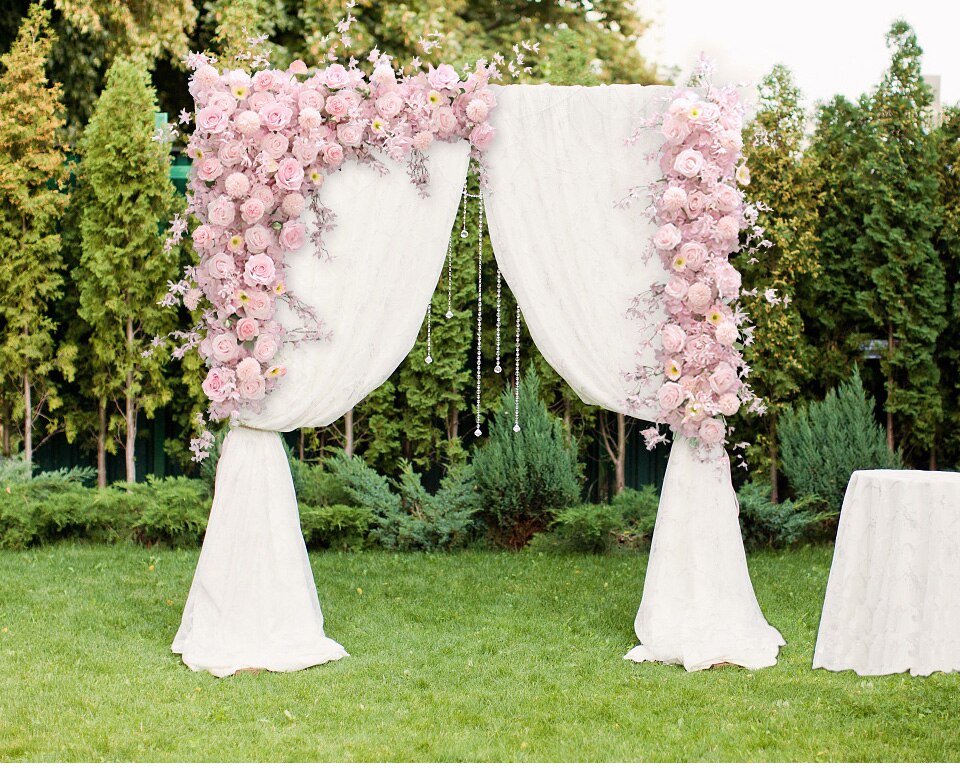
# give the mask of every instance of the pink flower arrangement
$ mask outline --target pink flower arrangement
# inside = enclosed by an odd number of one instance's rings
[[[477,160],[495,135],[488,119],[496,101],[488,82],[501,78],[499,54],[489,63],[482,59],[464,79],[451,65],[443,64],[424,72],[415,58],[413,74],[402,75],[389,57],[373,50],[367,60],[374,65],[369,77],[352,56],[347,66],[335,63],[312,70],[298,60],[285,70],[270,69],[264,56],[249,57],[256,72],[216,67],[213,58],[193,53],[186,60],[191,69],[190,90],[196,105],[195,114],[181,113],[181,124],[193,120],[195,127],[185,150],[193,162],[186,215],[199,221],[191,236],[200,264],[189,268],[160,303],[169,306],[181,302],[201,311],[201,322],[191,331],[170,334],[182,343],[172,351],[176,358],[196,346],[209,368],[203,382],[210,420],[238,419],[241,409],[259,411],[265,398],[287,371],[276,361],[282,344],[326,337],[316,312],[298,300],[286,287],[286,256],[306,244],[307,232],[300,218],[307,206],[317,215],[318,233],[311,238],[323,256],[322,233],[332,227],[333,213],[321,205],[316,195],[326,178],[350,159],[382,169],[379,153],[398,161],[408,159],[411,179],[424,195],[428,180],[423,155],[435,140],[470,142]],[[303,327],[288,331],[274,316],[280,299],[300,316]],[[189,227],[186,216],[175,216],[167,249],[179,243]],[[205,457],[213,437],[207,430],[190,445],[197,460]],[[352,16],[337,25],[346,48]],[[507,67],[515,77],[523,57],[515,46],[515,59]],[[538,46],[523,42],[523,49],[536,52]]]
[[[709,449],[723,444],[728,434],[724,418],[735,415],[741,408],[760,413],[764,407],[745,381],[749,370],[740,351],[750,340],[747,317],[737,302],[741,292],[740,274],[730,263],[730,255],[741,250],[753,254],[763,233],[756,225],[757,206],[746,203],[741,187],[749,183],[749,170],[741,157],[743,110],[734,88],[714,89],[708,85],[703,89],[678,89],[664,112],[642,127],[658,129],[663,138],[658,160],[663,179],[651,187],[657,228],[650,246],[670,274],[667,282],[655,288],[650,299],[634,299],[633,314],[645,321],[658,308],[666,311],[666,320],[652,328],[659,368],[650,373],[639,371],[635,376],[641,384],[662,373],[664,382],[653,398],[626,400],[655,410],[657,422]],[[643,432],[649,449],[667,439],[656,427]]]

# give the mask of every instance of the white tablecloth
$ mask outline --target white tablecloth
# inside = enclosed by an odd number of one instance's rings
[[[877,675],[909,671],[913,676],[960,670],[960,473],[880,470],[854,472],[846,491],[812,667],[838,671],[851,669],[861,675]]]

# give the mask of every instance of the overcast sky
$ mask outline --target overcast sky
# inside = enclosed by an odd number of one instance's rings
[[[790,67],[808,102],[827,99],[838,92],[853,99],[877,84],[889,60],[884,37],[893,19],[903,16],[914,28],[923,51],[923,74],[941,75],[941,98],[944,104],[960,103],[960,0],[682,0],[637,0],[638,12],[655,23],[642,42],[642,48],[659,63],[679,66],[685,75],[701,50],[717,62],[716,84],[746,81],[755,83],[778,62]]]

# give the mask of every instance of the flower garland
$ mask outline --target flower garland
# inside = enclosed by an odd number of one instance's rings
[[[662,374],[663,382],[654,398],[630,397],[627,404],[655,410],[657,426],[643,431],[648,450],[667,439],[658,426],[665,423],[674,432],[697,442],[704,453],[723,444],[729,432],[726,420],[742,410],[762,414],[765,407],[746,382],[750,370],[741,353],[753,340],[749,318],[737,302],[741,292],[741,274],[730,262],[730,255],[742,251],[752,256],[759,249],[770,245],[755,221],[763,205],[747,203],[741,189],[750,183],[750,174],[742,155],[743,108],[734,87],[715,89],[707,83],[705,90],[677,89],[666,110],[643,124],[641,129],[655,127],[664,137],[658,156],[663,179],[650,187],[653,217],[657,226],[648,255],[655,253],[669,272],[669,281],[634,299],[631,312],[650,331],[649,342],[660,338],[654,354],[659,366],[652,370],[639,369],[635,375],[641,385]],[[654,326],[645,321],[657,310],[666,310],[666,319]],[[623,202],[639,196],[636,189]],[[627,142],[636,142],[640,130]],[[708,65],[700,64],[701,77]]]
[[[308,207],[317,215],[316,252],[328,258],[322,244],[323,233],[333,227],[335,215],[316,198],[326,178],[350,159],[387,171],[377,154],[408,162],[408,174],[424,196],[428,181],[425,154],[435,141],[470,141],[473,157],[479,160],[495,134],[487,119],[497,102],[487,84],[499,78],[503,57],[497,55],[490,64],[482,59],[464,80],[448,63],[422,72],[418,58],[410,64],[421,71],[403,76],[389,57],[374,49],[368,58],[373,70],[368,77],[353,56],[346,67],[336,62],[311,70],[299,59],[283,70],[269,68],[265,56],[253,57],[253,70],[218,68],[214,59],[204,54],[190,54],[190,91],[196,103],[195,114],[181,113],[180,123],[196,123],[185,152],[193,160],[186,213],[173,220],[167,250],[183,240],[191,215],[200,223],[190,234],[200,265],[187,267],[180,282],[172,283],[162,305],[182,303],[190,310],[202,309],[200,322],[192,330],[173,332],[175,358],[196,346],[208,367],[202,386],[209,403],[208,419],[237,421],[242,410],[259,411],[287,370],[276,361],[281,345],[329,337],[316,311],[300,301],[285,283],[286,255],[302,247],[308,235],[301,216]],[[201,414],[197,419],[204,432],[190,443],[196,461],[206,456],[214,440]],[[288,330],[276,319],[277,303],[281,300],[297,313],[303,326]],[[536,51],[538,46],[526,42],[514,47],[514,59],[506,66],[515,77],[522,70],[523,50]],[[346,47],[353,16],[337,26]],[[151,350],[164,344],[157,338]]]

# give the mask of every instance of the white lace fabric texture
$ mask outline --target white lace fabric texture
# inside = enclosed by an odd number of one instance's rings
[[[828,582],[812,667],[836,671],[852,670],[863,676],[907,672],[917,676],[960,670],[960,473],[880,470],[853,473],[843,503],[833,561]]]

